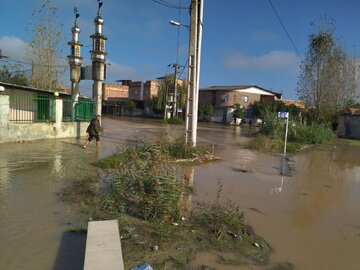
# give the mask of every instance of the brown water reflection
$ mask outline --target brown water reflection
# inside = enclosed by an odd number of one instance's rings
[[[340,144],[330,146],[311,148],[294,157],[295,167],[294,177],[280,177],[279,170],[280,157],[251,152],[243,149],[230,141],[225,141],[232,147],[224,146],[218,147],[218,154],[224,157],[224,161],[195,169],[194,183],[198,192],[195,201],[210,201],[215,198],[217,180],[221,179],[224,186],[224,197],[228,197],[246,211],[248,222],[253,225],[258,233],[268,240],[274,249],[271,259],[278,262],[289,261],[295,265],[297,269],[358,269],[360,244],[360,196],[360,179],[359,175],[360,167],[359,148]],[[197,259],[196,264],[206,264],[214,254],[202,254]],[[249,172],[243,173],[233,169],[245,167]],[[215,264],[216,269],[224,269],[220,264]],[[225,269],[241,269],[236,265]]]
[[[279,262],[289,261],[301,270],[318,270],[359,269],[360,261],[360,148],[339,144],[323,147],[311,148],[294,157],[295,169],[293,177],[282,177],[279,173],[280,157],[246,150],[241,144],[249,141],[249,136],[257,130],[244,128],[199,123],[198,142],[214,146],[217,154],[224,160],[185,170],[189,184],[193,181],[196,192],[195,196],[184,197],[184,210],[192,211],[190,206],[202,202],[209,202],[215,199],[218,179],[223,183],[223,200],[229,198],[246,212],[247,221],[275,248],[270,260]],[[183,133],[183,127],[164,127],[157,122],[140,119],[125,120],[113,119],[104,119],[105,132],[98,152],[92,144],[86,151],[80,148],[84,140],[67,139],[5,144],[0,147],[0,269],[14,270],[31,269],[62,269],[55,266],[65,262],[73,262],[65,269],[78,269],[81,262],[81,254],[72,255],[68,245],[72,241],[65,232],[72,226],[86,224],[87,216],[79,216],[76,210],[60,201],[57,194],[61,189],[87,174],[92,177],[98,173],[93,164],[96,160],[138,140],[174,135]],[[213,253],[200,253],[194,264],[210,264],[217,269],[243,269],[238,266],[222,266],[217,264],[217,255]],[[82,242],[76,239],[72,242],[81,248]]]

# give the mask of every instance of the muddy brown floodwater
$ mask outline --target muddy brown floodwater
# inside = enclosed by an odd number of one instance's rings
[[[280,157],[246,150],[241,144],[250,140],[250,135],[254,130],[244,128],[207,124],[199,124],[198,141],[205,144],[213,144],[217,155],[222,156],[224,160],[194,168],[194,184],[196,188],[196,195],[189,199],[188,205],[215,200],[218,180],[223,184],[223,199],[230,199],[246,212],[247,222],[253,226],[256,232],[265,238],[274,249],[270,259],[274,262],[288,261],[295,265],[295,269],[306,270],[360,269],[360,148],[340,143],[308,149],[292,158],[295,170],[292,177],[281,177],[279,173]],[[20,143],[0,144],[0,270],[45,269],[82,269],[85,240],[83,236],[76,236],[66,233],[70,228],[86,225],[87,216],[80,215],[77,210],[61,201],[58,194],[65,187],[85,176],[94,177],[98,171],[92,164],[100,158],[115,152],[118,147],[148,138],[159,138],[183,133],[182,127],[164,127],[155,121],[138,119],[106,119],[102,121],[105,128],[100,149],[96,152],[94,144],[85,150],[81,149],[82,140],[70,139],[48,140]],[[218,252],[205,252],[197,255],[193,265],[207,264],[218,269],[243,269],[238,266],[222,266],[217,264]]]

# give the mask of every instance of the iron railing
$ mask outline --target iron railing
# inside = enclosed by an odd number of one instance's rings
[[[13,122],[55,122],[55,100],[53,96],[49,94],[28,93],[24,94],[15,93],[15,94],[10,95],[10,111],[9,120]]]
[[[73,105],[74,103],[72,99],[63,99],[63,114],[62,121],[64,122],[68,122],[75,121],[74,111],[74,107]]]

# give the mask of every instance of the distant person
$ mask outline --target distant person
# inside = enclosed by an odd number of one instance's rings
[[[95,138],[96,140],[96,147],[98,147],[100,139],[100,133],[102,129],[101,130],[100,121],[101,117],[102,116],[98,115],[93,119],[92,119],[86,131],[89,135],[88,139],[87,140],[83,146],[84,149],[86,149],[88,144]]]

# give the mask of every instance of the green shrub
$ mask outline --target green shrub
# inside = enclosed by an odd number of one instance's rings
[[[290,141],[296,142],[304,144],[323,144],[335,139],[337,137],[332,130],[327,125],[323,124],[318,124],[314,123],[308,126],[300,123],[294,123],[289,128],[289,132],[288,137]]]
[[[184,123],[183,119],[177,117],[173,117],[166,120],[163,120],[162,123],[165,124],[172,124],[179,125]]]
[[[321,123],[313,123],[310,125],[303,124],[297,121],[289,121],[288,134],[288,141],[291,142],[303,144],[323,144],[328,142],[336,138],[336,136],[333,132],[329,126]],[[279,146],[277,140],[283,141],[285,136],[285,121],[281,119],[274,113],[266,113],[264,116],[264,124],[261,129],[260,133],[266,135],[271,139],[276,141],[271,143],[265,141],[263,138],[259,139],[257,143],[262,143],[261,148],[270,149],[275,149]],[[266,143],[268,145],[263,145]]]
[[[278,139],[284,136],[285,130],[284,121],[277,116],[277,114],[273,113],[265,113],[263,117],[263,121],[264,123],[261,129],[261,133],[269,136],[274,139]]]

